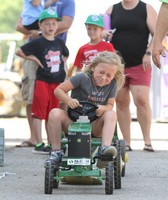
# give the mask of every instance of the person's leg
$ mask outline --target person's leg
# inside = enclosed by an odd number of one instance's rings
[[[63,150],[61,148],[61,144],[62,130],[66,134],[68,130],[68,127],[72,122],[69,118],[67,114],[64,110],[57,108],[51,110],[49,115],[48,122],[48,132],[51,143],[52,150],[50,156],[45,162],[45,166],[47,166],[50,162],[57,167],[60,166],[62,159],[63,154]]]
[[[49,154],[50,150],[50,149],[46,147],[44,141],[43,143],[42,134],[42,120],[37,118],[33,117],[33,132],[36,138],[36,143],[35,147],[32,152],[34,153],[43,154]]]
[[[51,144],[51,143],[48,132],[48,117],[51,110],[55,108],[60,108],[59,105],[60,105],[60,101],[56,98],[54,94],[54,90],[58,87],[59,83],[49,83],[48,86],[48,105],[46,113],[45,127],[47,134],[47,139],[49,148]]]
[[[48,121],[45,120],[45,128],[47,136],[47,141],[49,146],[51,143],[49,138],[48,129]]]
[[[33,132],[33,119],[31,115],[32,111],[32,104],[28,104],[26,107],[26,113],[29,126],[30,130],[30,138],[29,139],[30,143],[34,144],[35,146],[36,142],[36,138],[34,133]]]
[[[131,117],[129,105],[130,105],[130,97],[129,88],[127,87],[122,87],[124,88],[120,89],[117,95],[116,100],[116,104],[117,118],[120,129],[123,136],[123,138],[128,146],[129,148],[131,144],[131,135],[130,131],[131,121]]]
[[[92,123],[92,135],[94,135],[96,137],[101,137],[102,139],[102,146],[109,146],[111,145],[114,134],[116,123],[117,119],[116,114],[114,111],[106,111],[102,116]]]
[[[134,102],[137,108],[137,119],[140,125],[142,132],[145,145],[146,144],[150,145],[151,143],[150,135],[151,123],[151,108],[149,102],[149,87],[145,86],[130,86],[131,94],[132,92]]]
[[[33,127],[33,119],[31,115],[32,111],[32,101],[33,97],[34,89],[35,80],[37,67],[36,63],[33,62],[28,60],[24,60],[23,67],[24,77],[23,75],[22,82],[22,86],[21,90],[22,98],[26,105],[26,114],[30,131],[30,135],[29,139],[24,141],[19,145],[17,145],[21,147],[28,146],[32,146],[37,143],[36,142],[35,135],[34,135],[32,127]]]
[[[33,118],[33,131],[36,138],[36,144],[42,144],[43,143],[42,134],[41,135],[42,131],[42,120],[37,118]]]
[[[33,153],[44,153],[46,154],[50,152],[50,149],[47,150],[44,143],[43,144],[42,131],[42,120],[44,120],[46,121],[47,112],[49,99],[48,90],[49,90],[48,83],[44,82],[45,81],[36,80],[35,84],[33,100],[32,108],[33,126],[33,133],[34,133],[36,138],[36,142],[37,142],[34,150]]]
[[[151,127],[151,123],[152,117],[150,104],[149,95],[150,91],[151,73],[152,69],[151,68],[145,71],[143,69],[142,65],[138,65],[140,66],[133,67],[132,70],[131,74],[132,78],[130,82],[130,90],[132,94],[134,103],[137,109],[137,119],[140,125],[142,132],[145,145],[144,150],[151,151],[153,151],[153,149],[151,145],[150,131]]]
[[[114,134],[116,124],[117,120],[116,114],[113,110],[105,112],[99,119],[92,123],[92,135],[96,137],[101,137],[102,139],[102,143],[98,150],[98,156],[104,155],[106,154],[111,155],[116,158],[117,152],[116,148],[112,146],[112,141]],[[109,161],[104,161],[100,159],[98,159],[97,163],[97,167],[102,168],[103,168],[107,165],[105,164]]]
[[[54,108],[56,109],[52,109],[50,112],[48,120],[48,130],[50,141],[51,141],[52,151],[59,150],[61,149],[61,141],[62,131],[64,131],[64,133],[67,133],[68,129],[68,127],[72,122],[69,118],[67,114],[68,113],[63,110],[58,108]]]

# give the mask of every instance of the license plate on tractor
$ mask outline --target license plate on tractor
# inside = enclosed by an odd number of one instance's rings
[[[67,161],[67,165],[90,165],[91,164],[91,160],[86,158],[78,159],[74,158],[76,159],[68,159]]]

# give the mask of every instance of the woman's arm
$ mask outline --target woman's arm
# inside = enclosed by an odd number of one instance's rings
[[[105,13],[109,15],[111,15],[113,8],[113,6],[110,6],[106,11]]]

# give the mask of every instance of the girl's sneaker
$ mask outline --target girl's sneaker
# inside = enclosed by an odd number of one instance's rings
[[[100,146],[98,152],[98,156],[111,154],[113,157],[114,159],[117,155],[117,151],[115,147],[113,146]],[[103,161],[100,159],[98,159],[97,163],[97,167],[101,169],[101,168],[105,168],[106,164],[110,161]]]
[[[53,151],[51,152],[49,157],[45,162],[44,166],[47,167],[48,163],[51,163],[53,165],[55,165],[53,166],[57,168],[61,165],[62,161],[62,156],[64,155],[63,150],[56,150],[58,151]]]

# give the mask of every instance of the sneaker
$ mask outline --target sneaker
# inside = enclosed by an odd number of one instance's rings
[[[117,151],[115,147],[113,146],[100,146],[98,152],[98,156],[109,154],[112,154],[114,158],[117,156]],[[101,168],[105,168],[106,164],[110,161],[103,161],[100,159],[98,159],[97,163],[97,167],[101,169]]]
[[[50,153],[52,149],[51,146],[52,145],[47,145],[45,148],[46,151]]]
[[[51,149],[50,147],[50,149],[46,147],[44,143],[43,143],[39,146],[35,146],[34,150],[32,152],[37,154],[41,154],[48,155],[50,153]]]
[[[62,159],[63,154],[64,156],[63,150],[58,150],[56,151],[52,151],[50,154],[49,158],[45,161],[44,166],[47,167],[47,165],[50,161],[52,164],[53,165],[56,167],[59,167],[61,165]]]

